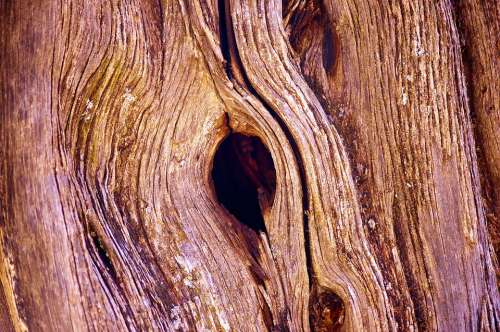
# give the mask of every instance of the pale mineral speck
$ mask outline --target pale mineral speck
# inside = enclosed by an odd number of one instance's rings
[[[401,99],[402,105],[407,105],[408,103],[408,95],[405,90],[406,89],[402,88],[402,96],[401,94],[402,101]]]
[[[219,321],[222,327],[225,331],[230,331],[231,329],[229,322],[228,322],[224,312],[222,311],[217,311],[217,315],[219,319]]]
[[[189,288],[193,288],[195,287],[193,283],[192,278],[193,277],[189,276],[185,278],[184,278],[183,282],[185,286],[187,286]]]
[[[13,259],[7,254],[6,261],[7,261],[7,265],[9,270],[9,276],[11,280],[15,280],[16,278],[16,272],[15,267],[13,263]]]
[[[175,330],[179,330],[181,328],[182,322],[180,316],[180,308],[179,306],[175,306],[171,308],[170,313],[170,317],[172,320],[173,327]]]
[[[136,100],[136,98],[133,94],[132,96],[130,89],[127,88],[123,96],[124,100],[124,106],[126,107],[130,105],[130,104]]]
[[[91,101],[93,100],[87,99],[86,104],[86,110],[91,110],[94,106],[93,102]]]
[[[24,332],[28,332],[29,331],[28,327],[26,323],[23,319],[18,319],[19,327],[20,327],[20,331]]]
[[[94,105],[92,101],[93,100],[87,99],[85,106],[85,109],[83,113],[82,114],[84,120],[86,121],[90,120],[91,116],[91,110],[93,109]]]
[[[145,298],[143,301],[144,306],[146,307],[150,307],[151,305],[151,303],[149,299]]]
[[[178,274],[174,275],[172,279],[174,283],[177,283],[182,280],[182,276]]]
[[[189,261],[189,259],[185,259],[184,257],[180,256],[176,256],[175,259],[178,264],[187,272],[190,273],[196,268],[197,264],[194,262]]]
[[[417,49],[416,50],[416,55],[419,57],[423,56],[424,54],[425,56],[425,50],[421,48]]]
[[[374,229],[376,227],[376,223],[375,223],[374,219],[370,218],[367,223],[368,223],[368,225],[370,229]]]
[[[420,57],[426,54],[426,52],[424,48],[423,48],[421,44],[421,40],[419,35],[418,34],[416,38],[414,41],[414,51],[416,56],[419,57]]]

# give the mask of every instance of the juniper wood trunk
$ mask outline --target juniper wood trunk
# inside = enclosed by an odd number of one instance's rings
[[[0,331],[499,331],[500,303],[495,272],[500,244],[500,125],[499,2],[492,0],[381,1],[367,0],[114,0],[0,1]]]

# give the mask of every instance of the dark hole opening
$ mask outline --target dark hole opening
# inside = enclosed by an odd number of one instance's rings
[[[344,322],[345,314],[345,308],[342,299],[335,293],[317,286],[312,288],[313,290],[310,299],[309,307],[310,311],[310,318],[311,330],[317,332],[338,331],[341,329]]]
[[[323,41],[323,66],[326,72],[331,75],[335,73],[337,64],[339,39],[335,31],[333,31],[331,27],[327,25],[324,32]]]
[[[117,275],[116,276],[116,271],[110,258],[106,248],[103,242],[95,230],[91,225],[89,228],[89,233],[92,244],[96,254],[106,270],[108,271],[112,279],[116,279]]]
[[[269,210],[273,202],[276,184],[276,177],[275,170],[271,155],[259,138],[235,133],[228,136],[221,144],[215,155],[212,173],[216,194],[219,201],[225,208],[241,222],[257,232],[265,232],[265,227],[263,215]]]

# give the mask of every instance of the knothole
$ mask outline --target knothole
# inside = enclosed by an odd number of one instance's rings
[[[271,154],[259,138],[236,133],[232,133],[220,145],[215,154],[212,173],[213,182],[218,201],[235,217],[242,223],[257,232],[265,232],[264,214],[268,212],[273,202],[276,184],[276,174]]]

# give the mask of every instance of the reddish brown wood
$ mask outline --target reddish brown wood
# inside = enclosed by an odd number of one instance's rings
[[[496,269],[499,236],[499,155],[498,3],[489,0],[437,1],[204,0],[116,1],[65,0],[36,2],[0,1],[0,246],[0,331],[17,331],[333,331],[498,331],[500,319]],[[229,195],[260,218],[239,218],[213,179],[213,162],[220,145],[233,133],[230,150],[221,158],[236,189]]]

